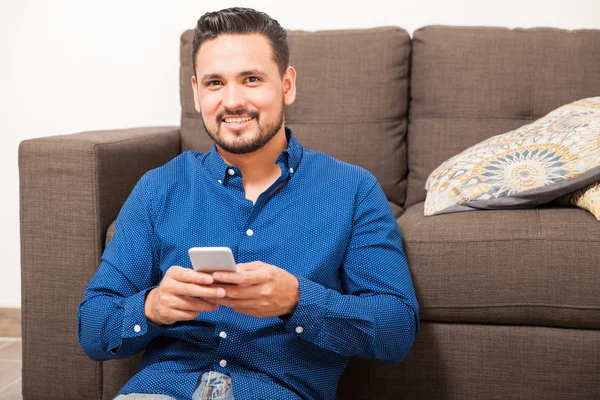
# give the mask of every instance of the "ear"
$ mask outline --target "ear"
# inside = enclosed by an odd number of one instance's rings
[[[288,66],[285,72],[283,77],[284,99],[284,104],[289,106],[295,101],[296,95],[296,70],[292,66]]]
[[[191,84],[193,89],[194,97],[195,110],[199,113],[201,113],[200,103],[198,91],[198,88],[195,75],[194,74],[191,78]]]

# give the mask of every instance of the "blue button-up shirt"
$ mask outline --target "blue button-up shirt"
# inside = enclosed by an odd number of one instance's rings
[[[339,378],[350,356],[399,362],[407,355],[419,328],[418,306],[398,227],[385,196],[374,176],[364,169],[337,160],[325,154],[304,149],[287,128],[288,148],[281,152],[276,161],[282,172],[280,178],[253,203],[245,198],[241,170],[225,163],[214,146],[209,153],[186,151],[163,166],[148,172],[139,180],[118,215],[114,236],[105,249],[97,272],[90,282],[78,311],[80,346],[94,360],[125,358],[145,350],[139,372],[128,381],[119,393],[160,393],[179,399],[190,399],[203,372],[214,370],[231,376],[235,399],[334,399]],[[147,292],[158,285],[166,272],[173,265],[192,268],[187,249],[201,246],[226,246],[232,249],[236,262],[262,261],[287,270],[299,279],[299,302],[292,315],[270,318],[259,318],[241,314],[223,306],[214,312],[203,312],[193,320],[158,327],[145,318],[144,303]]]

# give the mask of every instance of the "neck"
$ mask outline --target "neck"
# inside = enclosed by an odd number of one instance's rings
[[[275,172],[280,170],[275,162],[280,153],[287,148],[288,144],[284,127],[282,126],[281,130],[262,148],[254,152],[246,154],[236,154],[230,153],[217,146],[219,153],[224,161],[228,164],[239,168],[246,182],[260,181],[271,176]]]

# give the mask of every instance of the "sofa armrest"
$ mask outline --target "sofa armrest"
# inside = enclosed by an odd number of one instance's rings
[[[77,339],[77,308],[83,297],[83,293],[99,264],[107,228],[116,217],[122,205],[139,178],[147,171],[165,163],[181,152],[180,127],[154,127],[90,132],[25,140],[19,146],[20,205],[22,293],[23,398],[32,399],[102,398],[102,364],[89,359],[80,348]]]

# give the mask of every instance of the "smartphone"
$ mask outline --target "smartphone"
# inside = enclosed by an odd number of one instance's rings
[[[194,247],[187,250],[194,270],[209,273],[216,271],[221,271],[236,272],[237,268],[231,249],[227,247]]]

